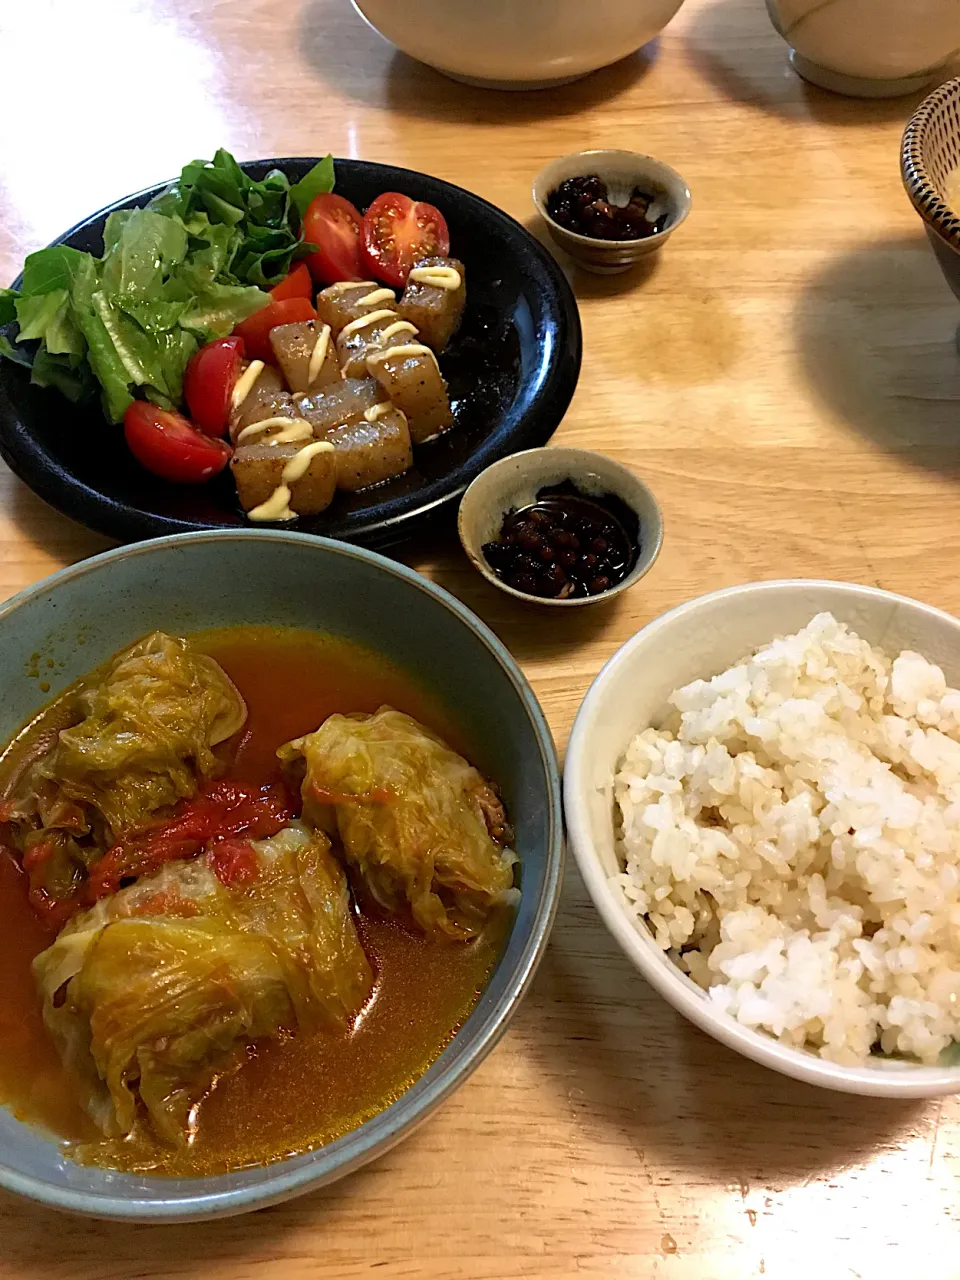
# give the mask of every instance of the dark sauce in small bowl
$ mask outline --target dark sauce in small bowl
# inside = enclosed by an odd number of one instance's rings
[[[632,571],[640,552],[638,515],[616,495],[589,496],[579,491],[571,481],[538,490],[536,502],[506,514],[497,540],[484,544],[481,549],[491,569],[505,584],[528,595],[559,600],[601,595],[619,583]]]
[[[647,238],[664,230],[669,222],[669,213],[665,210],[651,217],[651,211],[657,203],[657,191],[634,188],[626,205],[615,205],[610,199],[606,183],[595,173],[565,180],[547,196],[546,205],[549,216],[562,227],[574,233],[598,240],[628,241]]]

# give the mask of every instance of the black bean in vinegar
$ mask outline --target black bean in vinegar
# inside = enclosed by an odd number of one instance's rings
[[[493,571],[504,583],[526,594],[553,599],[579,598],[601,594],[623,580],[632,570],[640,550],[638,517],[615,495],[587,496],[569,482],[539,490],[536,502],[506,515],[497,540],[483,545],[482,552]]]

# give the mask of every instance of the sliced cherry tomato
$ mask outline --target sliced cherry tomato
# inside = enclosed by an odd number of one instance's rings
[[[225,442],[202,434],[184,417],[145,401],[135,401],[127,410],[124,419],[124,433],[127,444],[136,459],[148,470],[169,481],[185,484],[202,484],[225,467],[233,451]]]
[[[243,339],[248,359],[258,359],[268,363],[277,363],[269,340],[269,331],[276,326],[316,318],[316,313],[311,301],[302,297],[293,297],[274,302],[256,312],[236,326],[234,334]]]
[[[302,261],[279,283],[269,291],[276,302],[296,297],[300,297],[311,300],[313,296],[313,282],[306,261]]]
[[[370,273],[393,287],[403,286],[410,271],[418,260],[431,256],[447,256],[451,247],[447,224],[441,212],[429,203],[416,202],[402,193],[388,192],[378,197],[364,214],[362,230],[364,261]]]
[[[307,258],[306,262],[313,276],[318,282],[327,285],[343,281],[360,281],[365,278],[361,250],[361,232],[362,216],[350,202],[340,195],[332,193],[319,195],[310,202],[303,219],[303,239],[318,245],[318,250]]]
[[[186,368],[183,387],[185,399],[194,425],[200,430],[211,436],[223,436],[227,429],[233,391],[239,376],[245,349],[243,339],[237,335],[209,342],[193,355]]]

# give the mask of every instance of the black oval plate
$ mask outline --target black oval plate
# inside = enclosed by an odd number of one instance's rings
[[[506,454],[545,443],[566,412],[577,383],[581,358],[581,330],[575,298],[555,260],[519,223],[485,200],[445,181],[389,165],[340,158],[336,163],[336,190],[363,210],[382,191],[397,190],[440,207],[449,224],[453,253],[466,263],[469,296],[461,330],[441,359],[455,413],[454,428],[417,449],[413,471],[356,495],[339,494],[327,512],[282,526],[369,545],[386,545],[412,533],[442,506],[455,500],[485,467]],[[105,423],[97,404],[75,406],[54,391],[31,386],[28,370],[0,359],[0,453],[14,472],[47,503],[91,528],[126,541],[196,530],[239,527],[247,524],[228,471],[201,488],[172,485],[152,477],[133,460],[122,441],[121,429]],[[85,220],[55,241],[100,255],[105,217],[116,208],[144,206],[166,183],[125,198]],[[304,157],[245,162],[242,167],[259,180],[271,168],[280,168],[296,181],[316,162]]]

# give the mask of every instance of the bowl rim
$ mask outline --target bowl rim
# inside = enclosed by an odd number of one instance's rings
[[[900,160],[903,185],[914,207],[928,227],[953,248],[960,251],[960,216],[943,200],[931,178],[922,154],[928,127],[939,110],[948,100],[960,98],[960,76],[944,82],[923,100],[908,122],[901,141]]]
[[[586,247],[594,248],[608,246],[612,249],[623,250],[640,245],[648,246],[662,243],[685,221],[691,211],[692,199],[690,188],[681,174],[668,163],[648,154],[621,148],[594,148],[564,154],[548,162],[538,173],[534,179],[532,189],[533,202],[538,212],[550,229],[570,239],[573,243]],[[670,223],[659,231],[649,236],[624,240],[601,239],[573,231],[556,222],[547,210],[546,201],[539,195],[543,177],[549,167],[569,159],[613,154],[627,156],[636,161],[650,162],[671,174],[682,188],[683,194],[678,203],[676,215]]]
[[[905,1066],[889,1071],[867,1066],[847,1066],[830,1062],[809,1051],[786,1046],[765,1033],[742,1025],[729,1015],[713,1007],[702,991],[665,956],[650,934],[632,921],[612,886],[594,849],[584,797],[592,785],[587,773],[591,742],[591,714],[599,698],[622,679],[633,652],[684,618],[691,621],[705,604],[724,600],[733,603],[747,595],[774,594],[789,589],[828,589],[840,596],[850,593],[921,611],[949,624],[960,635],[960,619],[933,606],[883,589],[829,579],[800,578],[744,583],[697,596],[663,613],[638,630],[606,662],[589,687],[577,712],[566,751],[563,780],[565,817],[568,840],[593,905],[625,955],[659,995],[708,1035],[753,1061],[798,1080],[832,1090],[866,1096],[921,1098],[960,1092],[960,1067]]]
[[[297,531],[240,528],[182,533],[113,548],[62,569],[21,590],[0,606],[0,624],[28,603],[55,593],[58,587],[101,570],[113,562],[191,544],[224,541],[287,543],[308,552],[329,552],[366,563],[397,578],[444,606],[482,643],[512,685],[538,739],[549,813],[544,877],[530,928],[501,1006],[492,1008],[466,1051],[440,1071],[440,1058],[391,1105],[342,1137],[301,1156],[260,1166],[265,1181],[228,1190],[203,1191],[204,1185],[231,1175],[206,1175],[195,1178],[198,1194],[173,1201],[163,1199],[163,1184],[170,1179],[156,1177],[157,1196],[132,1197],[58,1187],[41,1178],[8,1169],[0,1152],[0,1186],[49,1207],[98,1218],[137,1222],[187,1222],[225,1217],[269,1206],[333,1182],[388,1151],[430,1115],[476,1069],[496,1045],[529,988],[546,947],[559,902],[565,856],[559,764],[553,736],[532,687],[506,647],[478,616],[449,592],[412,569],[367,548]],[[446,1049],[457,1043],[458,1030]]]
[[[639,582],[654,566],[662,549],[664,538],[664,522],[662,510],[654,492],[639,475],[618,460],[597,451],[565,446],[540,446],[513,454],[494,462],[472,482],[462,496],[457,512],[457,530],[460,543],[472,566],[490,583],[521,602],[538,606],[565,608],[587,606],[608,601]],[[632,570],[619,582],[605,591],[590,596],[562,599],[536,596],[519,590],[499,578],[489,565],[479,549],[473,550],[464,534],[462,512],[472,489],[496,470],[525,456],[546,454],[548,450],[552,454],[577,455],[584,460],[599,459],[606,465],[622,472],[643,490],[655,514],[654,524],[655,536],[646,551],[643,547]],[[622,495],[617,495],[630,507],[634,505]],[[571,474],[568,478],[575,486],[576,478]]]
[[[532,368],[522,374],[517,386],[517,399],[531,382],[539,388],[516,419],[504,440],[495,441],[489,436],[473,441],[461,462],[452,471],[391,499],[383,495],[345,528],[342,522],[312,534],[312,522],[324,520],[324,515],[299,517],[293,531],[381,548],[408,540],[450,511],[472,480],[484,467],[515,450],[547,441],[559,426],[577,388],[582,364],[582,327],[575,294],[564,272],[546,246],[519,219],[473,190],[434,174],[382,161],[335,155],[333,161],[338,183],[347,191],[355,181],[378,177],[380,188],[421,190],[423,199],[446,208],[452,222],[466,208],[478,217],[491,240],[524,262],[525,279],[535,286],[542,329]],[[21,420],[15,397],[8,389],[9,380],[21,377],[24,371],[0,363],[0,457],[28,487],[50,505],[86,527],[120,540],[150,539],[182,533],[250,528],[237,509],[238,523],[219,525],[183,513],[148,510],[138,497],[116,494],[81,476],[49,452]],[[124,195],[86,215],[55,237],[45,248],[66,244],[120,209],[139,208],[174,181],[173,177]],[[255,175],[279,168],[292,178],[297,171],[306,172],[319,157],[289,156],[259,157],[237,161],[243,171]],[[22,279],[22,269],[10,286],[17,289]],[[77,408],[64,400],[68,414]],[[104,421],[104,432],[116,430]],[[499,411],[490,421],[502,422]]]

